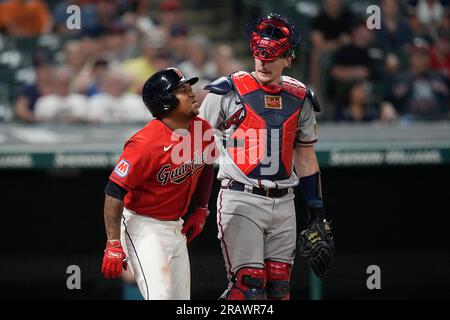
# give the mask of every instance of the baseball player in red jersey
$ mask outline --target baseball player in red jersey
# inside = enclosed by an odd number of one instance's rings
[[[213,179],[213,137],[202,136],[211,128],[207,122],[197,117],[199,107],[191,87],[199,78],[185,79],[182,73],[176,68],[169,68],[158,72],[147,80],[143,88],[143,98],[144,102],[155,118],[128,140],[125,144],[123,152],[109,178],[109,182],[105,190],[104,218],[107,236],[107,243],[103,259],[102,272],[106,278],[117,278],[129,262],[142,296],[146,299],[190,299],[190,269],[187,244],[201,232],[208,214],[207,208]],[[187,212],[191,199],[196,205],[193,213],[184,223],[182,218]]]
[[[274,299],[286,300],[290,298],[289,284],[295,251],[305,258],[319,277],[324,277],[331,264],[334,245],[330,227],[325,218],[321,188],[319,167],[313,146],[317,140],[315,111],[321,110],[319,104],[312,91],[298,80],[282,75],[284,69],[290,67],[294,56],[294,48],[300,39],[292,24],[283,15],[271,14],[247,25],[246,29],[255,62],[255,71],[251,73],[241,71],[218,79],[206,87],[209,91],[200,109],[201,116],[220,132],[215,137],[221,150],[218,178],[221,182],[221,190],[217,202],[217,212],[218,233],[228,274],[229,286],[221,298],[233,300]],[[310,220],[308,227],[297,236],[293,188],[299,183],[309,206]]]

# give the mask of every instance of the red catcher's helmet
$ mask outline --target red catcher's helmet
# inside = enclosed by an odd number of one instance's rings
[[[267,61],[271,61],[281,56],[285,56],[294,55],[293,50],[300,40],[300,36],[296,31],[292,23],[290,23],[284,16],[274,13],[260,18],[255,21],[248,24],[247,25],[244,32],[249,41],[253,56],[257,59]]]

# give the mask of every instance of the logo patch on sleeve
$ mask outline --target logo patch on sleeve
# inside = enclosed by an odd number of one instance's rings
[[[115,167],[114,171],[119,177],[124,178],[128,174],[130,167],[130,163],[124,159],[119,162],[119,164]]]

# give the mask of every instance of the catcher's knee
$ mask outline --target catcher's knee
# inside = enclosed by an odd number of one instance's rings
[[[290,300],[290,283],[291,265],[286,263],[274,261],[266,260],[265,262],[267,277],[267,286],[266,290],[268,299],[277,300]]]
[[[251,268],[241,268],[236,274],[232,281],[233,281],[232,287],[230,289],[226,298],[228,300],[266,300],[266,273],[265,269]]]

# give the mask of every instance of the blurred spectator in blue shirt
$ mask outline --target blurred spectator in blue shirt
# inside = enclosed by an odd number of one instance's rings
[[[405,60],[409,44],[412,42],[414,34],[407,21],[401,14],[399,4],[397,0],[381,0],[381,28],[375,30],[376,40],[377,45],[390,55],[394,56],[390,58],[397,60],[390,63],[391,69],[391,73],[397,72],[401,62]]]
[[[399,4],[397,0],[381,0],[381,28],[376,30],[376,40],[378,45],[387,51],[395,51],[406,50],[405,46],[406,46],[412,42],[414,34],[407,21],[402,15],[400,9]]]
[[[112,24],[120,20],[118,5],[117,1],[105,0],[97,0],[94,2],[95,8],[95,21],[92,17],[91,21],[96,23],[85,26],[81,28],[81,35],[86,36],[97,37],[106,33]]]
[[[58,3],[55,8],[53,12],[54,25],[53,28],[54,32],[62,36],[71,37],[75,37],[81,34],[83,29],[91,29],[95,28],[97,22],[96,15],[96,7],[91,3],[85,0],[66,0]],[[77,5],[80,9],[80,17],[81,29],[71,29],[67,28],[67,21],[69,17],[72,13],[67,13],[67,8],[72,5]]]
[[[96,94],[100,92],[99,85],[100,80],[106,73],[109,67],[110,62],[107,58],[100,56],[93,61],[88,61],[75,79],[73,84],[75,92],[83,93],[89,97]]]
[[[413,47],[411,49],[410,66],[408,70],[394,79],[386,98],[387,103],[384,104],[384,108],[393,108],[401,119],[410,120],[424,120],[447,119],[449,111],[449,84],[447,79],[442,75],[432,70],[430,66],[430,50],[426,42],[415,40]]]
[[[33,58],[33,63],[35,75],[35,83],[33,84],[24,86],[21,93],[16,100],[14,106],[14,112],[17,119],[26,122],[34,122],[35,118],[34,114],[35,104],[39,97],[49,94],[52,88],[52,81],[53,77],[52,66],[50,62],[43,56],[38,54]]]

